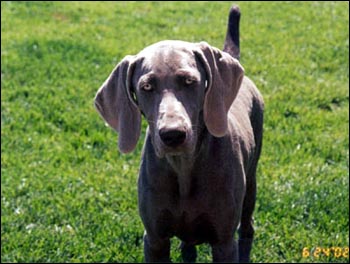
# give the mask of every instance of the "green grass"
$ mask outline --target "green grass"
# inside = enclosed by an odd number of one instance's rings
[[[143,228],[137,210],[137,178],[142,138],[133,154],[121,155],[117,150],[115,133],[104,125],[93,106],[93,96],[116,64],[127,54],[134,54],[149,44],[165,39],[179,39],[195,42],[204,40],[216,47],[223,47],[229,2],[127,2],[68,2],[1,2],[1,240],[1,262],[143,262]],[[314,253],[317,247],[349,247],[349,4],[345,2],[238,2],[242,12],[241,29],[241,61],[248,75],[257,85],[264,96],[266,106],[263,150],[258,172],[258,197],[255,215],[256,237],[252,255],[253,262],[348,262],[349,258],[336,256],[332,250],[330,255],[302,257],[303,248],[307,247]],[[211,262],[209,246],[203,245],[200,249],[198,261]],[[178,240],[173,239],[172,260],[180,261]]]

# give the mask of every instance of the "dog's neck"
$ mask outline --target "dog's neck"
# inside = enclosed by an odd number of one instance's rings
[[[169,163],[175,172],[177,176],[180,197],[186,197],[188,196],[190,192],[192,179],[191,174],[193,167],[194,161],[191,155],[187,156],[183,155],[176,156],[172,155],[166,155],[166,158]]]

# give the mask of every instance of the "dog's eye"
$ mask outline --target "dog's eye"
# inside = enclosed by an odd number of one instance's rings
[[[188,85],[190,85],[194,83],[194,79],[190,77],[187,77],[185,80],[185,84]]]
[[[191,86],[197,83],[198,81],[196,77],[190,76],[188,76],[184,78],[183,81],[186,86]]]
[[[147,83],[143,85],[142,86],[141,88],[146,91],[151,91],[153,88],[151,84]]]

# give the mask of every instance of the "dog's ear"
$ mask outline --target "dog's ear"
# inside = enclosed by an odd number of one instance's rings
[[[227,114],[232,103],[236,97],[242,82],[244,74],[244,70],[238,61],[231,56],[229,54],[211,46],[205,42],[201,42],[196,45],[197,49],[193,51],[200,59],[207,73],[207,88],[203,106],[204,121],[210,133],[217,137],[221,137],[225,135],[227,131]]]
[[[132,76],[136,62],[134,56],[126,56],[115,68],[107,79],[98,91],[95,97],[95,107],[106,122],[119,133],[118,146],[121,152],[126,153],[132,151],[135,147],[140,136],[141,124],[141,115],[139,109],[132,98],[129,90]]]

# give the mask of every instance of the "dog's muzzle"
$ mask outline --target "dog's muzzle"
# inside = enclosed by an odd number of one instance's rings
[[[191,142],[192,135],[191,134],[191,121],[182,103],[171,93],[166,93],[163,97],[159,107],[156,136],[160,142],[158,142],[158,149],[165,153],[179,153],[187,150]]]

